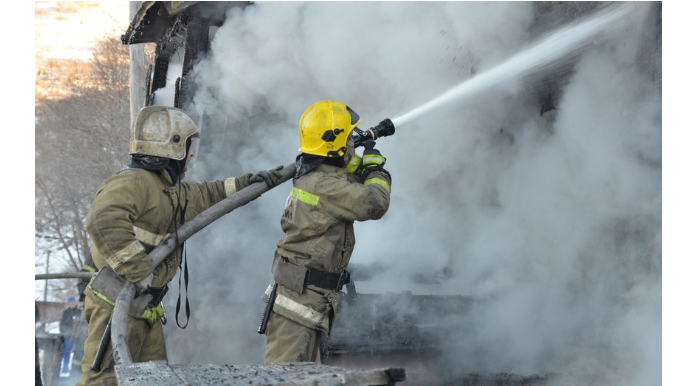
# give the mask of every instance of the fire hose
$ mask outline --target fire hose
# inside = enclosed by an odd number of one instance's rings
[[[254,200],[270,189],[266,184],[252,184],[209,208],[183,224],[174,235],[170,236],[148,254],[152,261],[152,266],[155,267],[163,261],[177,246],[208,225],[233,210]],[[132,360],[127,343],[126,333],[128,313],[130,305],[136,291],[134,284],[126,282],[115,304],[112,317],[111,335],[113,350],[113,354],[116,365],[132,364]],[[356,128],[352,131],[356,148],[368,140],[373,140],[383,137],[393,135],[396,128],[390,119],[385,119],[376,126],[366,130]],[[276,186],[291,179],[294,175],[297,166],[293,163],[283,168],[282,175]],[[263,330],[273,305],[273,301],[268,301],[262,324]],[[97,357],[93,364],[102,360],[102,356]],[[110,342],[102,341],[101,345],[106,345]]]
[[[261,182],[249,186],[220,201],[186,222],[174,233],[168,237],[148,254],[152,262],[152,271],[182,243],[208,225],[234,210],[256,199],[271,188]],[[113,356],[116,365],[125,365],[133,363],[127,342],[127,325],[130,308],[136,292],[135,284],[125,280],[122,288],[115,302],[114,309],[99,346],[96,357],[91,368],[95,371],[99,371],[108,345],[112,342]],[[368,140],[373,140],[394,134],[396,128],[390,119],[385,119],[375,126],[366,130],[355,128],[352,134],[356,148],[362,145]],[[79,272],[77,273],[37,274],[35,279],[68,278],[91,278],[95,274]],[[282,176],[277,182],[276,186],[292,179],[296,170],[296,164],[292,163],[281,170]],[[265,330],[265,323],[274,303],[269,300],[262,324]]]
[[[270,189],[266,184],[258,183],[249,186],[241,190],[212,206],[186,222],[173,234],[167,238],[148,254],[154,268],[168,256],[183,242],[214,221],[236,209],[254,200]],[[112,341],[113,355],[116,365],[125,365],[133,363],[127,342],[127,324],[130,305],[135,296],[136,288],[133,283],[127,281],[117,299],[113,310],[110,337]],[[278,180],[276,186],[293,178],[295,171],[295,163],[285,166],[281,171],[283,177]],[[102,355],[94,360],[94,365],[100,365],[105,349]],[[100,345],[106,347],[110,343],[105,336]]]

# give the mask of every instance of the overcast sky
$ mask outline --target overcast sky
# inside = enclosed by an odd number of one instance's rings
[[[586,38],[586,46],[564,64],[521,73],[510,59],[539,40],[551,18],[536,19],[532,3],[430,2],[262,3],[229,12],[226,24],[215,32],[210,56],[196,66],[195,113],[206,114],[199,155],[187,176],[191,179],[216,179],[293,162],[299,145],[296,126],[304,109],[318,100],[333,99],[346,103],[363,117],[360,127],[370,127],[384,119],[401,117],[466,81],[488,74],[506,76],[492,87],[475,87],[397,128],[396,135],[377,141],[393,177],[391,208],[382,220],[355,224],[357,243],[351,264],[380,264],[385,270],[373,280],[356,281],[360,293],[410,292],[420,295],[461,295],[493,300],[472,314],[474,333],[452,349],[463,369],[529,374],[546,371],[592,375],[601,384],[649,385],[661,378],[661,95],[659,67],[644,60],[655,32],[646,23],[640,2],[623,27],[613,22],[604,34]],[[282,236],[279,221],[290,183],[276,188],[210,226],[188,242],[192,320],[184,331],[173,322],[178,291],[176,282],[167,300],[170,323],[166,327],[171,363],[261,363],[264,338],[256,333],[264,304],[259,300],[270,279],[270,266],[277,240]],[[442,271],[452,272],[435,285],[421,284],[415,274],[437,278]],[[549,86],[557,109],[541,114]],[[547,50],[526,59],[535,63],[542,57],[555,63],[558,57]]]

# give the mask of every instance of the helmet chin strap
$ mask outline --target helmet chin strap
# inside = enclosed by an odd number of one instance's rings
[[[345,167],[346,164],[344,160],[344,157],[325,157],[323,161],[323,164],[325,164],[338,167]]]
[[[170,176],[172,184],[174,185],[180,181],[181,179],[182,174],[180,166],[180,161],[175,160],[171,160],[171,161],[165,168],[165,169],[168,173]]]

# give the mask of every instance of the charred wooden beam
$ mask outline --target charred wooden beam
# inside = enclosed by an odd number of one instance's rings
[[[221,385],[228,386],[258,386],[262,385],[285,386],[363,386],[394,385],[398,382],[405,380],[405,370],[401,368],[387,368],[364,370],[347,369],[313,363],[297,363],[258,365],[234,365],[212,364],[184,365],[169,365],[163,361],[138,363],[125,366],[121,365],[114,366],[119,386],[137,386],[141,385],[158,386],[186,385],[193,386]]]

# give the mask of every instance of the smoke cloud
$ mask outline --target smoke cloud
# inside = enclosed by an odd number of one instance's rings
[[[515,79],[438,109],[397,129],[396,134],[376,142],[393,177],[391,207],[382,220],[355,224],[357,243],[351,264],[383,266],[381,274],[357,283],[359,293],[411,292],[420,295],[461,295],[486,300],[471,316],[473,334],[457,338],[457,345],[445,355],[457,371],[578,374],[598,384],[650,385],[661,381],[661,180],[662,176],[660,42],[655,9],[638,2],[624,34],[603,35],[561,65]],[[556,5],[516,2],[258,2],[251,6],[229,10],[225,24],[215,31],[210,53],[197,64],[193,74],[197,90],[192,111],[204,118],[200,151],[189,170],[187,180],[219,179],[293,163],[299,146],[297,128],[302,112],[315,101],[331,99],[346,103],[361,115],[363,129],[412,110],[462,82],[495,67],[550,28],[568,11]],[[187,242],[191,320],[183,331],[176,326],[176,317],[185,325],[184,307],[175,315],[178,289],[175,283],[167,298],[166,336],[171,363],[263,363],[264,337],[256,333],[264,307],[260,297],[269,282],[273,251],[282,234],[279,221],[291,183],[285,183],[212,224]],[[437,284],[423,284],[414,276],[449,271]]]

